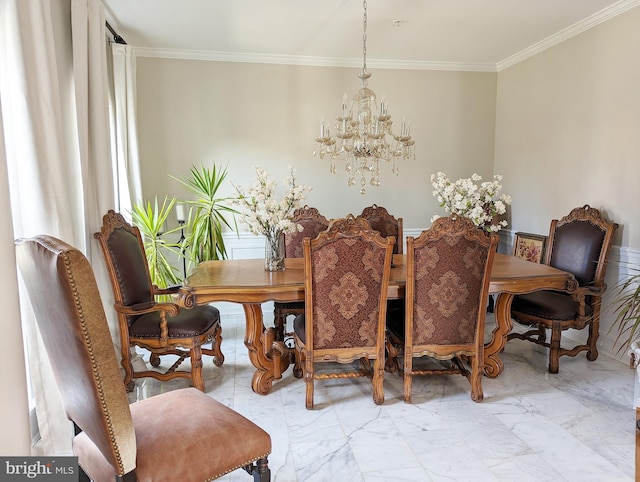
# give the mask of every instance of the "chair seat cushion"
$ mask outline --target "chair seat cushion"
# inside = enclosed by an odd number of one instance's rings
[[[219,323],[220,317],[219,310],[212,306],[197,306],[191,309],[181,308],[175,317],[167,316],[168,324],[168,336],[171,338],[187,338],[200,335],[206,333],[215,325]],[[160,334],[160,312],[152,312],[140,316],[131,324],[129,330],[130,336],[137,337],[152,337],[157,338]]]
[[[157,395],[130,405],[136,440],[136,480],[160,482],[200,482],[214,479],[266,456],[271,452],[271,440],[269,434],[238,413],[194,388],[185,388]],[[114,470],[83,431],[74,440],[73,446],[80,465],[94,481],[114,480]]]
[[[520,313],[550,320],[558,320],[563,321],[572,320],[576,318],[578,314],[579,303],[573,300],[569,294],[553,291],[539,291],[528,294],[515,296],[512,303],[512,312]],[[585,306],[586,315],[590,315],[592,311],[590,305]]]
[[[305,317],[305,314],[300,314],[295,317],[293,325],[294,332],[303,343],[306,343]]]

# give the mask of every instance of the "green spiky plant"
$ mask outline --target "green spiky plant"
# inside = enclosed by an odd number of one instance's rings
[[[227,253],[223,236],[223,229],[225,225],[230,229],[237,231],[235,216],[239,212],[225,204],[232,198],[219,196],[218,192],[227,175],[227,168],[221,169],[214,164],[212,170],[204,166],[198,168],[192,165],[189,178],[183,180],[170,176],[181,183],[196,199],[184,202],[189,206],[189,213],[186,225],[187,233],[183,248],[185,255],[192,266],[208,260],[227,259]],[[234,227],[230,225],[225,215],[231,215]]]
[[[632,343],[640,337],[640,268],[633,268],[629,268],[631,274],[615,286],[613,290],[613,298],[610,306],[616,317],[609,331],[616,330],[617,334],[614,344],[619,345],[618,353],[629,348]]]
[[[181,280],[178,269],[171,264],[167,257],[170,252],[180,260],[180,244],[168,242],[162,236],[178,231],[176,229],[164,232],[163,229],[176,201],[175,197],[171,199],[166,198],[160,207],[156,197],[154,203],[148,201],[135,204],[132,210],[132,220],[134,225],[140,229],[143,239],[148,264],[152,282],[161,289],[172,285],[181,284]],[[158,297],[162,301],[169,301],[170,295]]]

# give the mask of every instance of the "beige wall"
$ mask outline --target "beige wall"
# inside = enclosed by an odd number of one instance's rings
[[[171,195],[184,196],[183,189],[167,175],[185,176],[192,164],[229,163],[229,179],[238,184],[249,184],[254,176],[250,168],[256,164],[269,170],[278,182],[285,177],[288,165],[296,166],[300,181],[315,187],[308,197],[308,204],[316,206],[328,217],[340,216],[376,202],[405,219],[405,229],[426,229],[433,214],[442,213],[431,193],[430,174],[442,170],[454,179],[477,172],[486,178],[495,173],[504,175],[504,192],[512,196],[509,230],[547,234],[551,219],[560,217],[576,206],[589,203],[620,224],[607,277],[610,287],[625,273],[618,261],[640,262],[640,226],[636,221],[640,195],[636,186],[640,172],[640,6],[496,74],[486,73],[388,70],[371,68],[370,88],[388,99],[392,116],[399,123],[404,115],[412,121],[412,133],[416,140],[416,162],[402,166],[398,179],[385,172],[382,186],[361,197],[357,189],[346,188],[346,174],[328,175],[328,162],[312,157],[320,119],[335,116],[345,90],[351,96],[358,86],[357,69],[250,64],[152,58],[138,58],[138,104],[143,187],[144,197]],[[600,349],[615,356],[609,301],[611,290],[604,297]],[[581,331],[570,336],[584,337]]]
[[[192,164],[229,164],[229,179],[236,184],[250,184],[253,179],[252,165],[261,165],[281,185],[289,166],[295,166],[300,182],[313,186],[306,203],[318,207],[327,217],[339,217],[351,212],[356,214],[373,203],[385,206],[391,213],[404,218],[405,228],[426,228],[433,213],[443,213],[432,195],[430,175],[440,170],[455,178],[478,172],[487,177],[493,173],[496,80],[496,73],[478,73],[369,69],[372,75],[368,86],[389,102],[389,110],[397,125],[405,117],[412,122],[412,134],[416,141],[416,161],[400,166],[400,176],[391,175],[391,166],[383,166],[382,187],[369,189],[363,197],[356,188],[346,186],[346,174],[342,168],[336,175],[329,175],[329,161],[313,157],[321,118],[331,119],[338,113],[345,91],[350,97],[359,86],[358,69],[237,63],[153,58],[137,58],[138,111],[143,190],[146,199],[168,194],[184,198],[185,191],[167,175],[185,176]]]
[[[496,115],[495,171],[505,174],[504,187],[513,197],[511,222],[513,229],[541,233],[548,232],[549,220],[564,215],[572,208],[586,203],[600,209],[621,225],[615,241],[617,245],[640,249],[640,225],[637,221],[640,202],[640,191],[637,186],[640,174],[640,8],[637,7],[625,13],[499,73]]]

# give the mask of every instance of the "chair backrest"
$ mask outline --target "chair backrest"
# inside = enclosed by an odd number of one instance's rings
[[[550,230],[545,261],[549,265],[565,271],[571,272],[581,286],[591,285],[596,286],[603,286],[607,259],[613,239],[613,235],[618,225],[605,219],[597,209],[585,205],[574,209],[570,213],[559,220],[552,220]]]
[[[396,240],[393,252],[395,254],[403,254],[403,219],[395,217],[388,212],[386,208],[374,204],[369,207],[365,207],[359,217],[366,219],[374,230],[379,232],[384,237],[393,236]]]
[[[378,345],[383,351],[387,293],[389,281],[393,242],[391,238],[385,239],[376,231],[372,230],[366,220],[349,215],[345,218],[334,220],[328,229],[312,240],[305,238],[304,243],[305,275],[305,303],[307,327],[307,346],[316,349],[347,349],[355,347],[370,347],[372,351]],[[313,330],[308,329],[312,320]]]
[[[491,270],[499,238],[495,235],[489,235],[476,227],[468,218],[452,216],[437,219],[428,230],[424,231],[417,238],[409,237],[407,241],[407,260],[406,311],[408,324],[405,336],[406,345],[461,345],[468,351],[470,347],[482,345]],[[430,354],[439,354],[436,350]]]
[[[150,274],[142,239],[139,229],[129,224],[122,215],[110,209],[104,216],[101,231],[94,234],[101,246],[110,277],[116,303],[126,306],[137,305],[155,302]],[[133,317],[129,322],[133,321]]]
[[[91,266],[83,254],[66,243],[49,236],[38,236],[27,240],[18,240],[16,248],[18,265],[25,284],[62,399],[67,416],[92,440],[109,463],[121,473],[128,473],[136,467],[136,439],[126,394],[100,296]]]
[[[302,240],[306,237],[315,238],[321,232],[327,229],[330,223],[326,217],[319,213],[318,209],[305,205],[304,207],[298,208],[294,211],[292,221],[303,229],[294,232],[285,234],[285,256],[291,258],[303,258],[303,253]]]

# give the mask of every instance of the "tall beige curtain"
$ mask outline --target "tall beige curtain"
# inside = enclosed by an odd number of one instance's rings
[[[115,141],[112,153],[114,160],[114,165],[117,175],[116,202],[118,211],[130,219],[129,215],[133,205],[142,201],[142,194],[138,148],[136,105],[136,61],[131,47],[124,44],[112,43],[111,47],[113,67],[113,123],[112,134]]]
[[[8,176],[4,143],[2,111],[2,96],[0,92],[0,222],[4,228],[0,233],[0,263],[4,268],[0,273],[0,290],[3,294],[3,316],[0,320],[2,328],[4,347],[3,353],[6,360],[11,360],[11,369],[4,371],[3,380],[6,387],[0,400],[0,425],[10,437],[4,436],[0,442],[0,453],[6,456],[21,456],[29,454],[31,445],[27,380],[24,362],[23,334],[21,324],[15,321],[20,319],[20,313],[17,283],[16,263],[13,246],[14,242],[10,208]]]
[[[16,237],[28,237],[42,233],[54,235],[84,251],[96,270],[102,294],[111,293],[92,234],[99,228],[101,215],[114,205],[113,180],[110,157],[107,101],[104,20],[103,8],[98,0],[3,0],[2,33],[3,40],[0,46],[0,86],[13,226]],[[22,321],[26,333],[30,375],[35,399],[41,442],[34,448],[33,453],[50,455],[70,453],[71,426],[63,413],[46,357],[27,302],[22,302]]]

